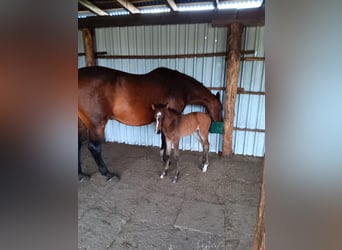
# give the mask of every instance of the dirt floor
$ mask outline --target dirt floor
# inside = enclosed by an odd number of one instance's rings
[[[114,179],[108,183],[99,173],[93,159],[84,144],[82,148],[82,161],[84,172],[92,174],[92,178],[79,183],[79,223],[78,227],[79,243],[79,249],[185,249],[218,249],[241,250],[252,249],[261,182],[262,168],[262,158],[235,156],[228,158],[224,158],[214,153],[209,154],[210,164],[207,173],[202,173],[198,166],[201,160],[201,152],[180,151],[180,177],[177,184],[173,184],[171,180],[174,173],[173,167],[164,179],[158,178],[163,168],[159,153],[159,148],[129,145],[114,143],[105,143],[103,147],[103,157],[109,169],[121,173],[121,180]]]

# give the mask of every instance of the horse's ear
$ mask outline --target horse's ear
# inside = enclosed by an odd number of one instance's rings
[[[218,91],[216,94],[216,96],[220,101],[220,93]]]
[[[155,106],[156,105],[152,104],[152,110],[155,110]]]

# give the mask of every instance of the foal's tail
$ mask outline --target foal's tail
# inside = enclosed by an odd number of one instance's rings
[[[203,140],[201,136],[199,128],[198,130],[197,128],[196,133],[194,133],[195,138],[202,144],[203,144]]]

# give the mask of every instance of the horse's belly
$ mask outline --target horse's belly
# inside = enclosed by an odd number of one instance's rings
[[[153,122],[153,119],[149,119],[145,117],[140,117],[142,118],[136,117],[128,117],[124,115],[120,115],[118,116],[114,116],[113,118],[118,121],[127,125],[136,126],[141,126],[149,124]]]
[[[127,102],[115,106],[113,109],[113,119],[117,120],[118,121],[127,125],[136,126],[140,126],[149,124],[153,122],[154,120],[152,110],[138,105],[131,104]]]
[[[155,86],[148,86],[142,84],[134,85],[129,85],[126,81],[126,84],[121,83],[120,87],[116,87],[115,92],[115,98],[113,98],[113,108],[112,112],[115,119],[123,123],[128,125],[139,126],[149,124],[154,121],[154,114],[152,108],[152,104],[166,103],[170,102],[165,96],[164,90],[160,90]]]

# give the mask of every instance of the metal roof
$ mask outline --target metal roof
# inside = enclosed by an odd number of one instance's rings
[[[214,26],[225,26],[230,23],[237,21],[247,26],[264,25],[264,0],[168,0],[78,0],[78,8],[79,28],[83,28],[87,27],[91,28],[98,27],[130,26],[158,24],[166,24],[213,23]],[[242,4],[256,5],[257,7],[246,9],[242,8]]]
[[[126,9],[130,13],[130,5],[137,8],[146,7],[153,7],[160,6],[168,8],[172,11],[176,11],[172,6],[178,7],[184,5],[197,5],[210,4],[214,6],[214,9],[217,9],[220,4],[224,3],[228,3],[257,2],[261,1],[261,7],[264,8],[264,1],[258,0],[197,0],[78,0],[78,9],[79,13],[90,11],[96,15],[101,15],[96,13],[91,7],[97,8],[102,10],[108,13],[114,9]]]

